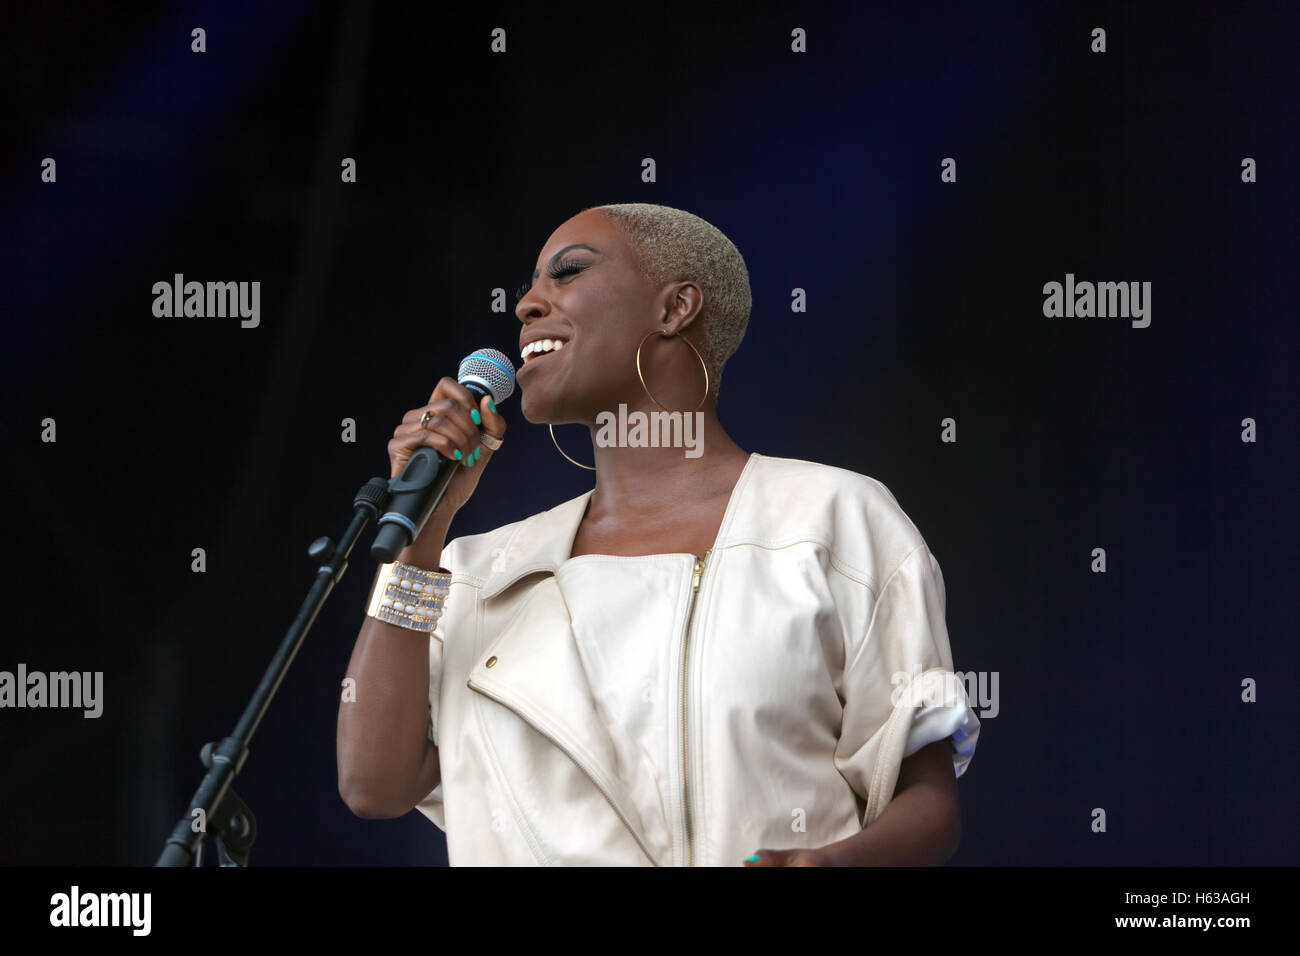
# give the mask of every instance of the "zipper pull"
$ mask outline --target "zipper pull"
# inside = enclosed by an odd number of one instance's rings
[[[696,559],[694,564],[693,585],[693,593],[697,593],[699,589],[701,577],[705,562],[701,559]]]

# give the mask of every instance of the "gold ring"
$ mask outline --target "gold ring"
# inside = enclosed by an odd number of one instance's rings
[[[420,421],[420,427],[425,428],[432,417],[434,413],[430,410],[426,410]]]
[[[503,441],[485,432],[481,432],[479,437],[482,444],[494,452],[502,446]]]

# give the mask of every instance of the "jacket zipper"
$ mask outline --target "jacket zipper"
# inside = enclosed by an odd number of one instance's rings
[[[580,760],[549,733],[524,717],[526,722],[549,740],[558,749],[567,754],[584,773],[603,796],[635,839],[652,864],[656,865],[649,851],[638,836],[635,828],[622,808],[605,788],[598,781],[588,766]],[[468,687],[510,709],[523,719],[523,716],[512,704],[476,683],[471,678],[466,681]]]
[[[711,548],[703,557],[695,560],[693,568],[692,591],[683,641],[680,690],[679,694],[681,737],[681,772],[687,859],[687,866],[693,866],[693,839],[691,817],[691,803],[688,774],[687,707],[687,667],[691,629],[696,602],[706,561],[711,553]]]

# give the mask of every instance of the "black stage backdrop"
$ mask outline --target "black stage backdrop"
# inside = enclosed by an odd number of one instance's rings
[[[422,15],[414,4],[214,2],[195,4],[24,4],[8,11],[1,41],[8,101],[2,162],[6,595],[0,670],[102,672],[102,710],[0,709],[0,863],[150,865],[201,777],[199,747],[228,733],[315,574],[306,545],[343,529],[358,485],[387,471],[392,429],[469,350],[490,345],[518,357],[514,295],[552,229],[587,205],[648,201],[686,209],[721,227],[746,257],[755,298],[747,338],[727,368],[719,415],[745,449],[824,462],[880,478],[918,525],[943,567],[955,668],[983,681],[981,743],[960,786],[965,831],[953,865],[1293,864],[1297,861],[1296,440],[1297,7],[1289,3],[1086,4],[468,5]],[[267,715],[236,788],[259,818],[255,865],[444,864],[443,834],[417,812],[391,822],[356,819],[337,795],[334,733],[339,690],[373,574],[368,532]],[[524,517],[587,490],[590,481],[519,415],[517,396],[505,405],[509,438],[452,534],[473,533]],[[260,283],[258,319],[155,316],[153,286],[174,278]],[[1133,316],[1045,315],[1050,283],[1134,282]],[[571,455],[589,457],[581,430],[558,429]]]

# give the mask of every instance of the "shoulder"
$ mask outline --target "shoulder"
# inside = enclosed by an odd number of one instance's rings
[[[728,539],[729,543],[750,541],[774,548],[803,539],[821,542],[837,561],[865,572],[879,582],[926,540],[890,489],[875,477],[823,463],[799,459],[755,456],[754,468]]]

